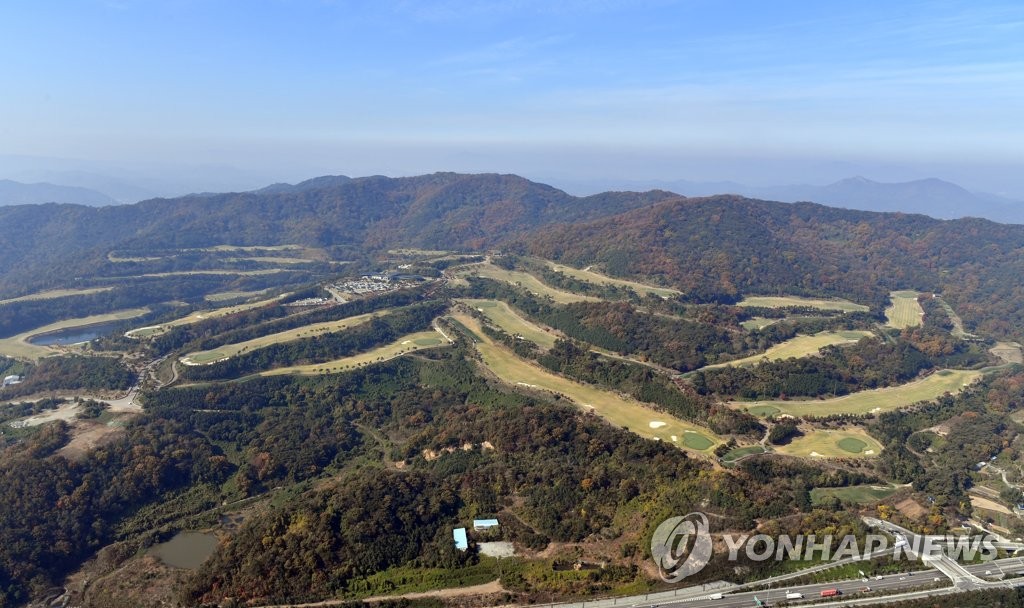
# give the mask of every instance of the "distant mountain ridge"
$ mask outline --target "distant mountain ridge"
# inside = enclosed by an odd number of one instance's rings
[[[1024,307],[1017,287],[1024,272],[1024,226],[1004,225],[981,219],[939,220],[915,214],[848,210],[811,203],[772,202],[730,195],[691,199],[661,190],[642,192],[607,192],[582,198],[515,175],[437,173],[408,178],[327,176],[294,185],[275,185],[263,191],[197,195],[100,208],[58,204],[0,206],[0,293],[5,296],[53,287],[66,287],[78,277],[117,276],[106,255],[113,250],[139,253],[220,245],[302,245],[324,249],[334,260],[361,260],[370,265],[393,248],[476,251],[492,249],[530,253],[580,266],[595,264],[614,276],[647,277],[680,289],[692,297],[726,298],[752,293],[843,296],[864,303],[880,314],[892,289],[906,289],[942,293],[969,325],[995,335],[1024,337]],[[873,186],[856,179],[844,189]]]
[[[34,183],[25,183],[3,179],[0,183],[0,205],[13,205],[57,203],[75,204],[93,206],[115,205],[119,202],[98,191],[86,188],[71,186],[64,186],[44,182]]]
[[[1020,335],[1024,328],[1024,310],[1019,293],[1019,277],[1024,276],[1024,226],[1003,224],[976,218],[941,220],[918,214],[849,210],[812,203],[785,203],[746,198],[734,194],[705,197],[678,197],[617,215],[570,225],[541,227],[520,244],[523,252],[579,267],[594,266],[613,276],[644,277],[679,289],[698,300],[726,301],[744,294],[784,295],[788,294],[842,296],[868,305],[880,315],[892,290],[908,289],[942,294],[970,325],[993,335]]]
[[[204,247],[221,244],[244,245],[297,244],[331,248],[337,256],[360,255],[393,247],[412,247],[432,249],[478,249],[499,245],[543,225],[584,221],[639,208],[675,196],[668,192],[608,193],[580,198],[515,175],[439,173],[408,178],[324,176],[295,185],[277,184],[261,191],[191,195],[174,199],[154,199],[131,205],[97,208],[72,205],[37,205],[0,208],[0,263],[9,270],[0,276],[0,289],[24,286],[29,281],[40,281],[42,268],[62,267],[62,272],[90,273],[111,249],[143,250]]]
[[[890,183],[875,181],[857,175],[824,186],[803,184],[776,186],[752,186],[734,182],[699,182],[686,180],[637,182],[601,182],[600,187],[660,188],[676,192],[682,195],[703,197],[724,194],[736,194],[753,198],[791,203],[800,202],[811,202],[842,208],[867,211],[917,213],[940,219],[957,219],[965,217],[978,217],[1004,223],[1024,224],[1024,201],[1016,201],[990,194],[972,192],[956,184],[936,178]]]

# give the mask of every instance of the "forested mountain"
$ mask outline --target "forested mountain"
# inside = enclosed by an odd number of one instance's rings
[[[600,264],[609,274],[646,276],[680,288],[697,298],[719,295],[797,293],[846,297],[869,305],[880,313],[890,289],[912,289],[942,293],[971,325],[999,335],[1019,333],[1024,326],[1024,313],[1017,284],[1024,271],[1024,227],[973,219],[942,221],[919,215],[843,210],[810,203],[792,204],[762,201],[735,196],[719,196],[704,198],[676,198],[620,215],[575,225],[546,227],[522,243],[525,252],[580,266]]]
[[[261,191],[149,200],[135,205],[100,208],[66,205],[0,207],[0,262],[4,268],[0,291],[11,296],[42,287],[65,286],[69,276],[89,276],[112,249],[139,252],[218,245],[264,245],[297,244],[330,249],[336,260],[401,247],[474,250],[514,246],[537,255],[578,265],[600,264],[609,274],[646,276],[680,288],[696,299],[714,294],[795,293],[844,296],[870,305],[880,313],[891,288],[942,292],[970,325],[1004,336],[1024,327],[1024,306],[1018,306],[1014,283],[1024,272],[1024,227],[973,219],[942,221],[918,215],[853,211],[806,203],[785,204],[728,196],[683,199],[666,192],[607,193],[581,198],[513,175],[441,173],[409,178],[365,177],[322,177],[295,185],[274,185]]]
[[[296,244],[336,248],[340,254],[397,247],[483,249],[549,223],[582,221],[645,206],[671,196],[667,193],[609,193],[579,199],[551,187],[509,175],[468,175],[442,173],[411,178],[320,178],[294,186],[273,186],[262,192],[196,195],[173,199],[155,199],[132,205],[96,209],[71,205],[18,206],[0,209],[0,263],[6,268],[0,288],[10,290],[38,278],[41,272],[60,263],[64,273],[85,274],[113,248],[143,251],[171,248],[203,247],[221,244],[244,245]]]

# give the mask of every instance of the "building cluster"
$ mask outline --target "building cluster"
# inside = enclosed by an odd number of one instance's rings
[[[283,306],[294,307],[298,307],[317,306],[325,303],[329,301],[327,298],[319,297],[314,297],[312,298],[307,298],[287,303]]]
[[[410,282],[417,282],[425,280],[422,276],[416,275],[390,274],[373,274],[371,275],[364,275],[358,279],[338,283],[330,286],[340,292],[347,293],[361,294],[379,292],[384,292],[397,289]]]
[[[469,546],[467,529],[463,527],[453,529],[453,537],[456,548],[463,551],[467,550]],[[473,530],[476,532],[484,532],[497,529],[499,527],[499,523],[497,519],[473,519]]]

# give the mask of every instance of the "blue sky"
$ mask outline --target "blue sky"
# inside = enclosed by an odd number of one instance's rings
[[[979,189],[1024,193],[1024,2],[1006,2],[817,2],[697,0],[438,1],[226,0],[55,0],[0,3],[0,52],[5,59],[0,100],[0,155],[68,158],[107,162],[200,163],[229,165],[282,179],[328,173],[404,175],[437,170],[520,172],[532,177],[584,180],[598,178],[821,182],[864,171],[881,180],[939,176]]]

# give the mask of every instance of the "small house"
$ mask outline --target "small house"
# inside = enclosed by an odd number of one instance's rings
[[[473,519],[473,529],[476,531],[483,531],[498,527],[499,523],[497,519]]]
[[[453,531],[453,535],[455,546],[458,550],[465,551],[468,549],[468,540],[466,528],[455,528]]]

